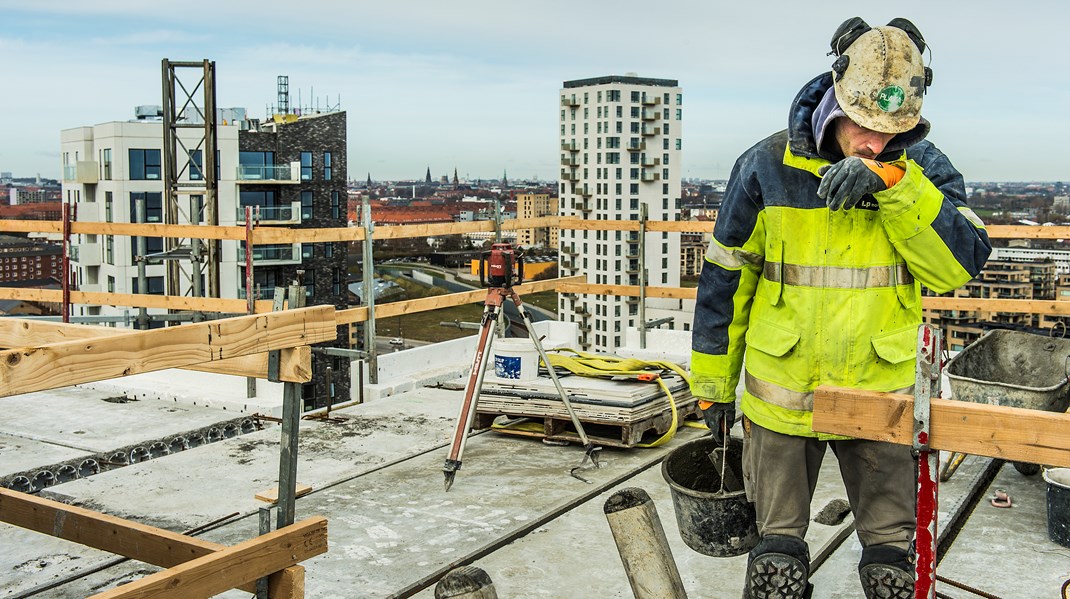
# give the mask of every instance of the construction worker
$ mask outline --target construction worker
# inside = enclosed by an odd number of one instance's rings
[[[856,17],[843,23],[832,37],[833,68],[804,85],[791,105],[788,128],[748,149],[734,164],[701,274],[693,329],[692,388],[717,441],[722,443],[735,418],[736,391],[743,366],[743,470],[747,498],[755,504],[760,541],[750,553],[743,597],[810,597],[809,555],[805,537],[816,479],[827,445],[837,456],[863,550],[858,572],[866,597],[912,598],[914,585],[912,541],[915,525],[915,460],[910,447],[820,434],[812,430],[813,389],[822,384],[885,392],[910,392],[914,381],[917,329],[921,322],[921,284],[941,294],[964,284],[979,272],[992,249],[983,224],[967,206],[963,178],[941,151],[925,139],[931,125],[919,113],[933,73],[921,60],[926,45],[917,27],[903,18],[875,28]]]

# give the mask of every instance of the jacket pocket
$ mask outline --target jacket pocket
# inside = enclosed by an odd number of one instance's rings
[[[896,365],[916,358],[916,345],[918,328],[915,324],[907,328],[872,337],[871,342],[875,352],[881,359]]]
[[[800,334],[765,321],[757,320],[751,322],[745,338],[747,346],[774,357],[781,357],[788,353],[799,342]]]

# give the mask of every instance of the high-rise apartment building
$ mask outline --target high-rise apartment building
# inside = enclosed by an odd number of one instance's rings
[[[524,219],[556,215],[558,211],[558,198],[552,197],[548,194],[537,194],[526,193],[515,195],[517,218]],[[522,247],[549,247],[556,248],[558,243],[558,227],[536,227],[517,230],[517,244]]]
[[[346,227],[346,113],[339,111],[303,116],[285,115],[262,124],[254,120],[217,119],[217,215],[221,226],[245,225],[245,206],[258,207],[258,225],[303,228]],[[163,223],[163,121],[151,117],[129,122],[113,122],[65,130],[61,133],[64,197],[75,203],[78,221],[137,222],[137,204],[144,202],[144,222]],[[329,243],[258,245],[253,248],[253,290],[259,299],[272,299],[276,287],[285,287],[299,277],[306,290],[307,305],[331,304],[339,308],[347,307],[347,244]],[[83,291],[165,294],[167,275],[163,238],[146,238],[144,290],[139,285],[137,238],[122,236],[76,235],[73,265],[77,287]],[[349,400],[350,368],[349,359],[314,355],[312,381],[303,388],[306,409]],[[219,290],[222,298],[246,298],[246,259],[244,241],[222,240],[219,253]],[[201,224],[205,222],[201,195],[179,195],[179,224]],[[203,161],[200,150],[191,150],[188,164],[179,165],[179,183],[199,180]],[[75,316],[121,315],[128,310],[110,306],[77,306]],[[197,148],[204,130],[179,128],[177,134],[184,148]],[[178,282],[180,293],[191,296],[192,276]],[[338,340],[330,345],[348,347],[348,331],[340,327]]]
[[[568,218],[639,221],[644,210],[649,220],[678,220],[681,184],[682,118],[682,91],[676,80],[643,78],[632,76],[610,76],[564,82],[560,95],[560,129],[561,165],[559,215]],[[559,235],[561,276],[584,274],[589,284],[614,285],[638,285],[644,264],[649,285],[677,287],[680,279],[680,233],[648,232],[640,244],[639,232],[614,230],[562,230]],[[622,344],[627,327],[640,327],[640,298],[632,296],[584,294],[562,294],[559,307],[562,319],[579,321],[583,348],[610,352]],[[670,328],[689,329],[691,314],[683,312],[681,299],[647,299],[644,307],[646,320],[671,318]]]

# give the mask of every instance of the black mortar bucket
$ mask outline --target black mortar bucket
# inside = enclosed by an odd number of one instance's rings
[[[714,450],[721,448],[710,436],[685,443],[672,452],[663,460],[662,473],[671,490],[675,514],[682,540],[693,550],[711,557],[729,557],[743,554],[751,550],[759,541],[754,506],[747,499],[742,484],[742,440],[731,438],[726,451],[714,456]],[[724,452],[727,457],[725,480],[726,484],[722,492],[719,455]]]
[[[1045,471],[1043,476],[1047,484],[1047,508],[1048,530],[1050,540],[1064,547],[1070,548],[1070,468],[1050,468]]]

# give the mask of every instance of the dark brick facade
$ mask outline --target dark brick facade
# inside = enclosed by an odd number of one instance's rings
[[[311,218],[306,213],[297,228],[347,227],[346,209],[347,197],[346,112],[334,112],[321,115],[304,116],[294,122],[263,127],[258,131],[241,131],[239,138],[239,150],[244,151],[274,152],[276,164],[300,163],[303,152],[311,152],[311,179],[301,178],[300,183],[270,186],[258,185],[258,189],[269,188],[275,192],[278,203],[288,205],[292,202],[301,203],[303,191],[312,193]],[[272,275],[279,286],[296,279],[298,270],[304,270],[303,283],[311,288],[307,305],[330,304],[341,310],[347,307],[347,243],[309,243],[302,248],[303,259],[300,265],[255,266],[254,273],[259,276]],[[329,357],[313,353],[313,380],[302,390],[306,408],[310,409],[350,400],[350,363],[347,358]],[[336,342],[321,345],[348,348],[348,327],[339,327]],[[328,386],[327,367],[332,369],[333,399]],[[326,179],[326,153],[330,153],[330,178]]]

